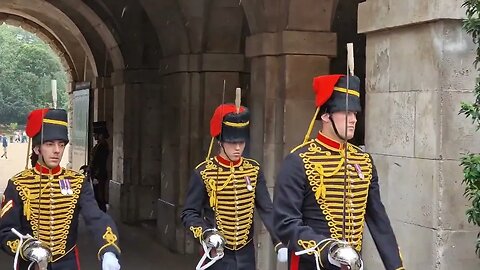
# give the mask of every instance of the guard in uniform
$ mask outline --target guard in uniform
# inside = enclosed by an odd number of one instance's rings
[[[274,195],[274,217],[275,231],[284,243],[289,243],[288,247],[291,252],[289,258],[289,270],[338,269],[345,266],[349,269],[362,269],[363,265],[360,256],[365,221],[368,226],[386,270],[400,270],[404,269],[397,242],[384,206],[381,201],[377,174],[371,155],[351,144],[345,142],[353,137],[356,123],[356,113],[361,111],[360,96],[360,79],[355,76],[349,76],[348,90],[346,75],[327,75],[314,78],[313,86],[316,93],[316,102],[317,110],[311,124],[304,143],[295,148],[285,159],[278,175]],[[315,140],[307,139],[316,119],[321,121],[321,128]],[[345,164],[345,146],[347,151],[347,164]],[[346,98],[348,98],[348,111],[346,111]],[[297,256],[295,252],[304,254]]]
[[[98,204],[100,209],[105,212],[107,211],[106,205],[108,202],[107,198],[108,182],[107,160],[109,155],[109,146],[107,140],[109,137],[109,133],[105,121],[100,121],[96,122],[93,122],[93,133],[94,137],[97,142],[95,146],[92,148],[92,152],[89,167],[89,177],[92,181],[94,190],[95,198]]]
[[[209,269],[226,270],[255,270],[255,252],[253,239],[254,233],[254,208],[256,208],[272,238],[279,261],[287,261],[287,250],[277,238],[273,230],[272,202],[266,186],[266,182],[258,162],[242,156],[245,144],[249,137],[249,112],[246,107],[229,104],[223,104],[216,109],[210,123],[210,130],[212,141],[209,152],[210,153],[213,142],[213,137],[217,139],[221,149],[220,154],[212,158],[207,155],[207,159],[196,167],[191,178],[184,207],[181,216],[184,226],[192,232],[195,238],[210,247],[217,247],[224,244],[225,249],[223,258],[213,264]],[[221,239],[219,243],[215,243],[216,239]]]
[[[65,110],[53,109],[42,109],[33,111],[29,116],[26,129],[27,135],[31,138],[35,164],[34,168],[24,170],[10,179],[4,193],[0,215],[0,245],[5,252],[13,256],[18,250],[21,258],[18,263],[17,270],[27,270],[32,261],[38,262],[37,269],[60,270],[80,270],[78,251],[76,246],[79,215],[82,215],[98,250],[98,258],[101,262],[103,270],[116,270],[121,269],[118,261],[120,254],[117,229],[112,219],[98,208],[91,187],[82,174],[59,166],[63,153],[65,145],[69,142],[67,128],[67,114]],[[32,236],[20,246],[19,237],[12,232],[12,228],[24,235]]]

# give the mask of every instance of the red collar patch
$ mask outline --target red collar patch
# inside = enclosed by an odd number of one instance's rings
[[[330,147],[336,150],[340,150],[343,149],[342,144],[332,139],[331,139],[323,134],[324,133],[319,132],[317,136],[317,140],[321,142],[321,143]]]
[[[37,162],[34,169],[38,174],[42,174],[55,175],[60,173],[62,169],[60,166],[58,166],[52,169],[49,168],[44,166]]]
[[[238,160],[234,162],[231,161],[224,158],[219,155],[218,154],[215,158],[221,165],[229,167],[232,166],[234,167],[239,165],[243,160],[243,157],[242,157]]]

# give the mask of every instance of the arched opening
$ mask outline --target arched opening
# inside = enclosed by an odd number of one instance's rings
[[[49,45],[60,57],[69,75],[69,82],[68,91],[70,98],[70,107],[69,114],[72,139],[69,153],[70,167],[77,169],[82,165],[86,163],[90,141],[88,137],[88,122],[95,114],[94,107],[89,105],[94,99],[95,94],[94,83],[99,76],[106,76],[100,71],[106,71],[108,66],[116,65],[118,69],[123,63],[123,58],[117,53],[110,56],[111,61],[103,61],[110,52],[105,48],[117,46],[108,37],[113,35],[106,33],[97,33],[97,36],[101,36],[107,42],[100,52],[89,44],[98,43],[91,41],[95,33],[83,34],[83,30],[78,27],[74,19],[82,18],[82,11],[84,20],[95,22],[101,25],[85,8],[76,10],[78,18],[68,12],[65,6],[59,7],[43,1],[16,1],[12,4],[8,1],[0,5],[0,16],[1,20],[24,28],[36,34]],[[81,84],[83,88],[76,85],[82,82],[91,82]],[[88,25],[83,24],[84,29]],[[82,90],[83,94],[79,95]]]
[[[37,35],[22,28],[4,23],[0,23],[0,113],[0,134],[7,139],[4,156],[6,165],[2,169],[2,178],[7,179],[22,170],[26,165],[30,166],[30,162],[27,156],[28,148],[28,141],[25,131],[25,126],[28,114],[34,109],[46,107],[52,107],[68,109],[70,103],[68,93],[70,88],[71,74],[65,70],[69,68],[64,65],[67,61],[63,59],[43,40]],[[4,190],[6,182],[2,181],[0,185],[0,190]],[[66,166],[69,159],[64,159],[62,165]]]
[[[4,22],[8,24],[20,27],[34,34],[46,43],[59,57],[68,75],[66,81],[59,84],[70,97],[69,111],[70,127],[70,148],[79,147],[81,156],[80,161],[70,166],[76,169],[85,162],[88,152],[89,143],[79,145],[71,135],[78,133],[79,125],[75,121],[75,115],[79,113],[83,115],[86,120],[80,133],[86,142],[90,142],[89,129],[89,123],[95,119],[98,110],[106,113],[104,108],[94,107],[92,101],[97,100],[98,92],[104,90],[103,78],[107,78],[115,70],[120,70],[124,68],[123,57],[117,41],[101,19],[81,1],[55,1],[55,2],[36,0],[32,1],[1,1],[0,6],[0,23]],[[75,102],[78,85],[85,82],[89,82],[85,90],[88,94],[86,102],[81,103]],[[2,268],[7,269],[13,261],[1,253]],[[15,172],[10,175],[3,175],[4,170],[2,167],[2,185],[11,177],[20,171]],[[64,154],[63,161],[74,161],[74,155],[70,151],[70,155]],[[95,253],[85,257],[85,262],[94,261]],[[113,89],[109,94],[108,100],[113,100]],[[43,107],[51,107],[51,104],[37,104]],[[42,88],[47,87],[48,83],[44,82]],[[25,158],[21,158],[21,165],[25,162]],[[113,111],[113,105],[106,110]],[[4,187],[2,187],[0,193],[3,193]],[[92,243],[82,243],[86,246]]]

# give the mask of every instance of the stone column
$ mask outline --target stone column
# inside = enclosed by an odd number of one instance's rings
[[[113,215],[125,222],[130,223],[142,221],[155,220],[155,210],[156,201],[160,193],[160,183],[161,165],[160,161],[161,153],[161,141],[162,123],[160,101],[161,88],[157,70],[131,70],[112,73],[112,82],[114,89],[114,102],[113,137],[113,157],[112,180],[110,184],[110,203]]]
[[[270,194],[273,195],[274,180],[284,156],[295,146],[301,144],[315,110],[312,86],[312,80],[314,76],[329,73],[330,57],[335,56],[337,48],[335,32],[282,31],[275,33],[264,33],[251,36],[247,38],[246,49],[246,56],[251,58],[251,79],[250,106],[252,114],[251,127],[251,156],[261,162],[267,182]],[[268,233],[262,225],[256,227],[257,237],[257,268],[262,269],[276,269],[276,264],[272,252],[272,243]]]
[[[235,87],[240,87],[239,74],[244,68],[244,56],[239,54],[192,54],[190,55],[178,55],[162,59],[161,64],[162,91],[161,100],[158,105],[161,109],[161,118],[163,122],[162,151],[161,193],[157,205],[157,236],[164,245],[174,251],[181,253],[196,253],[197,241],[192,238],[189,231],[185,230],[179,218],[185,197],[190,176],[196,165],[205,159],[210,141],[209,130],[209,122],[214,109],[222,102],[223,92],[223,80],[226,81],[225,101],[234,102]]]
[[[472,65],[475,55],[471,38],[461,29],[461,19],[464,15],[460,1],[369,0],[359,5],[359,32],[367,34],[366,60],[366,149],[373,154],[379,175],[382,195],[401,249],[406,269],[479,269],[480,262],[474,253],[474,245],[478,230],[467,223],[465,215],[466,201],[463,197],[462,172],[459,163],[460,154],[467,151],[480,152],[480,138],[469,120],[458,114],[461,101],[472,101],[472,92],[477,74]],[[373,243],[368,235],[364,247],[364,257],[367,269],[384,269]]]
[[[94,96],[93,101],[93,114],[92,121],[107,121],[107,126],[111,132],[110,128],[113,120],[113,87],[111,84],[111,77],[98,77],[92,82],[92,87]]]

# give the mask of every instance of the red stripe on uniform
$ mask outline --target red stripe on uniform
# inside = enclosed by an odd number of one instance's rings
[[[294,252],[292,252],[291,255],[290,270],[299,270],[299,267],[300,257],[294,254]]]
[[[79,252],[77,247],[74,248],[76,261],[77,266],[77,270],[78,270],[82,269],[80,267]]]

